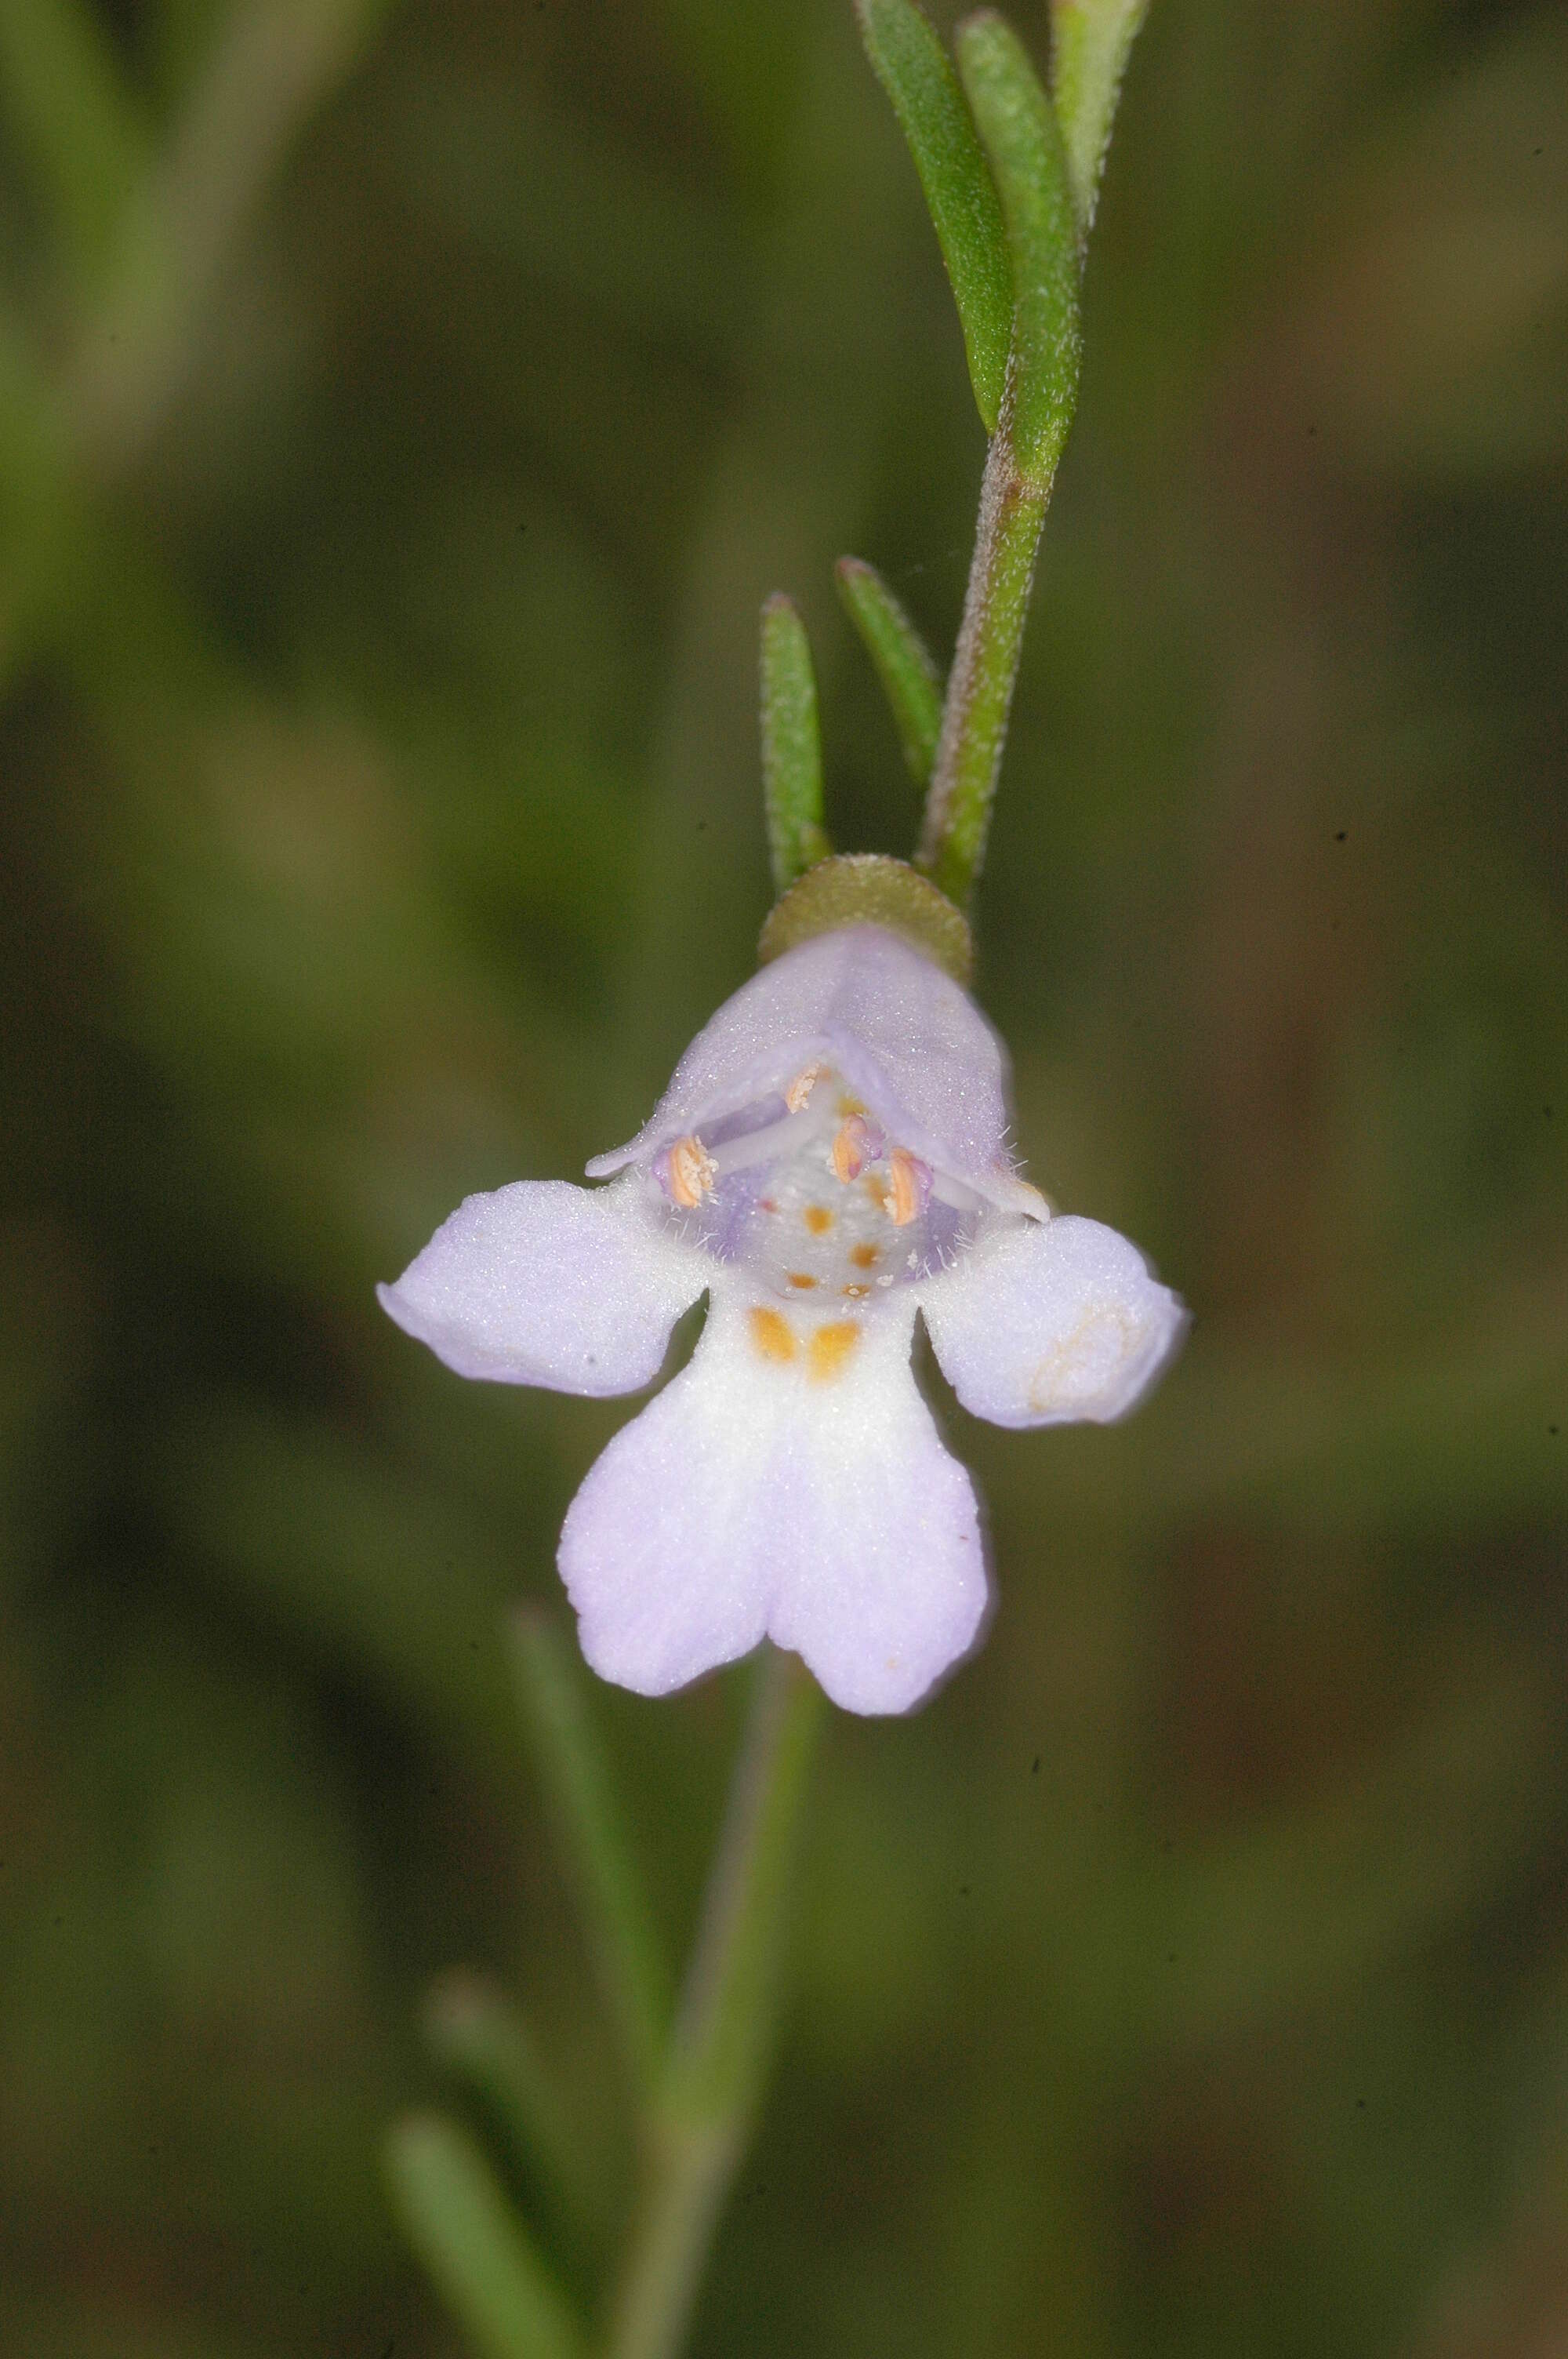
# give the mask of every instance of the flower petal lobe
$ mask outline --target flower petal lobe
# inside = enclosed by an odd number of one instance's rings
[[[603,1397],[639,1389],[660,1371],[674,1321],[705,1290],[710,1271],[702,1254],[664,1232],[650,1216],[635,1180],[592,1192],[560,1182],[523,1182],[466,1199],[395,1283],[377,1289],[388,1315],[460,1375]]]
[[[1000,1426],[1024,1428],[1076,1420],[1111,1421],[1130,1411],[1174,1351],[1188,1321],[1178,1298],[1153,1277],[1135,1246],[1106,1225],[1074,1215],[1014,1228],[977,1249],[923,1291],[924,1316],[939,1364],[967,1409]]]
[[[946,1453],[908,1366],[914,1302],[840,1336],[841,1322],[799,1321],[799,1343],[781,1356],[772,1326],[760,1336],[750,1304],[727,1289],[717,1294],[693,1364],[611,1444],[585,1480],[567,1516],[558,1557],[588,1660],[602,1675],[647,1694],[664,1693],[750,1650],[764,1634],[801,1655],[828,1694],[845,1709],[871,1714],[908,1711],[974,1643],[989,1596],[974,1495],[966,1472]]]

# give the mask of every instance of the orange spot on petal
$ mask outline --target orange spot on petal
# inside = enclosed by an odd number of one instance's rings
[[[879,1248],[874,1245],[863,1243],[852,1247],[849,1257],[852,1265],[859,1268],[868,1270],[875,1266],[881,1256]]]
[[[787,1281],[790,1286],[798,1289],[806,1290],[816,1288],[817,1282],[816,1277],[810,1274],[792,1272],[787,1274]]]
[[[773,1310],[760,1307],[750,1310],[749,1317],[753,1344],[760,1356],[776,1364],[787,1364],[795,1355],[795,1343],[794,1333],[783,1314]]]
[[[834,1224],[834,1214],[827,1208],[817,1204],[812,1204],[806,1207],[803,1216],[806,1226],[815,1234],[821,1235],[828,1232]]]
[[[812,1333],[808,1347],[808,1363],[812,1378],[818,1382],[830,1382],[838,1377],[860,1340],[860,1329],[853,1321],[842,1321],[820,1326]]]

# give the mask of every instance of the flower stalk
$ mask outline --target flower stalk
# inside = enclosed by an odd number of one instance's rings
[[[670,2359],[680,2349],[718,2216],[754,2119],[775,2012],[786,1901],[799,1821],[822,1712],[822,1695],[795,1658],[767,1647],[759,1668],[750,1717],[660,2094],[648,2126],[643,2204],[626,2263],[609,2348],[610,2359]]]

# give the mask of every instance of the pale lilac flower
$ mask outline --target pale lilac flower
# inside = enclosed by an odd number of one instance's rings
[[[659,1372],[674,1321],[706,1291],[708,1315],[691,1363],[609,1446],[588,1474],[567,1516],[558,1557],[588,1660],[603,1676],[648,1695],[667,1692],[770,1638],[799,1653],[835,1701],[860,1713],[906,1711],[978,1640],[989,1596],[979,1516],[969,1476],[946,1450],[909,1364],[916,1311],[957,1397],[975,1414],[1014,1428],[1119,1417],[1139,1398],[1181,1338],[1185,1314],[1127,1240],[1092,1220],[1052,1214],[1009,1158],[1003,1052],[984,1017],[942,970],[892,932],[864,924],[807,940],[762,970],[719,1009],[686,1052],[653,1119],[631,1144],[589,1164],[599,1190],[525,1181],[467,1200],[381,1300],[393,1318],[460,1374],[602,1397],[638,1390]]]

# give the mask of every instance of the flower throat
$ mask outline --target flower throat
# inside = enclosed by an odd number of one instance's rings
[[[849,1309],[898,1284],[926,1277],[947,1264],[967,1239],[966,1217],[980,1210],[980,1199],[889,1137],[830,1065],[816,1062],[803,1069],[784,1090],[671,1143],[654,1160],[654,1173],[682,1231],[720,1261],[746,1266],[764,1289],[784,1300],[833,1302]]]

